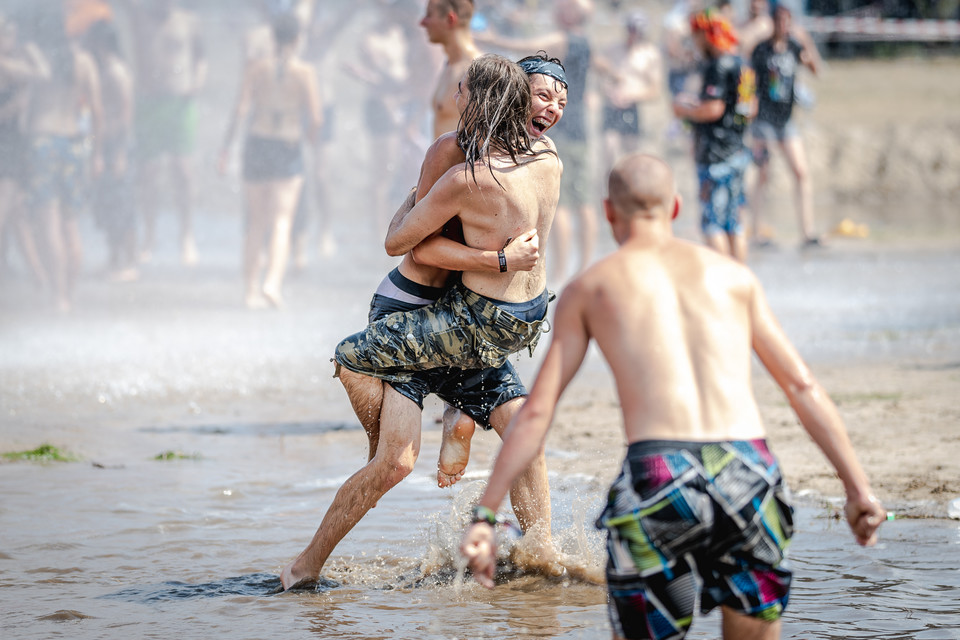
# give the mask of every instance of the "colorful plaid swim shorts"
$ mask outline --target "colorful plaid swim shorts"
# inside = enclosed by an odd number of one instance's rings
[[[779,619],[786,606],[792,574],[784,553],[793,532],[793,510],[776,460],[763,440],[703,443],[656,440],[631,443],[621,473],[611,486],[607,505],[596,524],[607,531],[609,611],[614,630],[623,638],[682,639],[691,625],[698,596],[703,614],[721,604],[746,615],[772,621]]]

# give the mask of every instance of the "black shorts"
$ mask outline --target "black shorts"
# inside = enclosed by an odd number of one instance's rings
[[[247,181],[262,181],[291,178],[302,174],[304,169],[301,143],[277,139],[254,136],[249,136],[245,143],[243,159],[243,178]]]

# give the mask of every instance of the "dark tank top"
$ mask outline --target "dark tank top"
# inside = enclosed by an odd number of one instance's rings
[[[586,110],[584,102],[588,70],[590,65],[591,53],[589,42],[584,36],[571,34],[568,37],[568,51],[563,63],[568,82],[567,103],[561,120],[551,132],[551,134],[573,140],[586,140]]]

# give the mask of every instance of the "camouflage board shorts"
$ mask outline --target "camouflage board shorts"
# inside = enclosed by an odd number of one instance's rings
[[[439,300],[427,306],[401,313],[392,313],[368,325],[366,329],[345,339],[337,346],[334,358],[337,364],[355,372],[393,382],[405,382],[411,379],[411,372],[447,367],[466,369],[498,368],[505,363],[510,355],[526,347],[532,353],[539,339],[546,316],[528,323],[506,312],[493,301],[458,284],[448,289]],[[548,295],[546,291],[541,296],[545,304]]]
[[[423,409],[424,398],[431,393],[435,394],[448,404],[464,412],[484,429],[490,429],[491,414],[498,407],[513,399],[526,396],[527,391],[512,363],[508,361],[497,368],[475,369],[440,368],[414,372],[408,382],[389,382],[393,389]],[[425,287],[409,280],[395,268],[374,295],[370,307],[368,321],[372,323],[394,312],[404,312],[423,307],[430,302],[409,301],[422,296],[433,296],[435,300],[442,294],[442,290]]]
[[[679,442],[658,440],[631,443],[621,473],[611,486],[607,505],[596,524],[607,531],[609,611],[614,630],[623,638],[683,638],[691,625],[697,599],[704,614],[720,604],[746,615],[770,621],[779,619],[787,604],[792,574],[784,554],[793,532],[793,512],[777,461],[763,440],[712,442]]]

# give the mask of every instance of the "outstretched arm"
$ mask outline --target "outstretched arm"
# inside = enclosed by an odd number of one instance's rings
[[[755,282],[752,309],[753,347],[761,361],[787,396],[802,425],[833,466],[843,484],[847,499],[845,510],[848,522],[859,544],[869,546],[877,542],[877,529],[886,517],[885,511],[873,494],[869,481],[855,454],[846,429],[835,405],[814,377],[783,332],[768,305],[759,283]]]
[[[581,365],[586,353],[590,337],[584,317],[584,297],[577,283],[572,283],[559,300],[553,324],[552,342],[527,400],[504,433],[503,443],[494,465],[487,487],[478,504],[495,512],[518,476],[528,467],[542,447],[559,398]],[[484,523],[476,523],[466,530],[461,543],[461,553],[466,557],[477,581],[490,589],[493,585],[493,573],[496,562],[496,553],[492,527]]]

